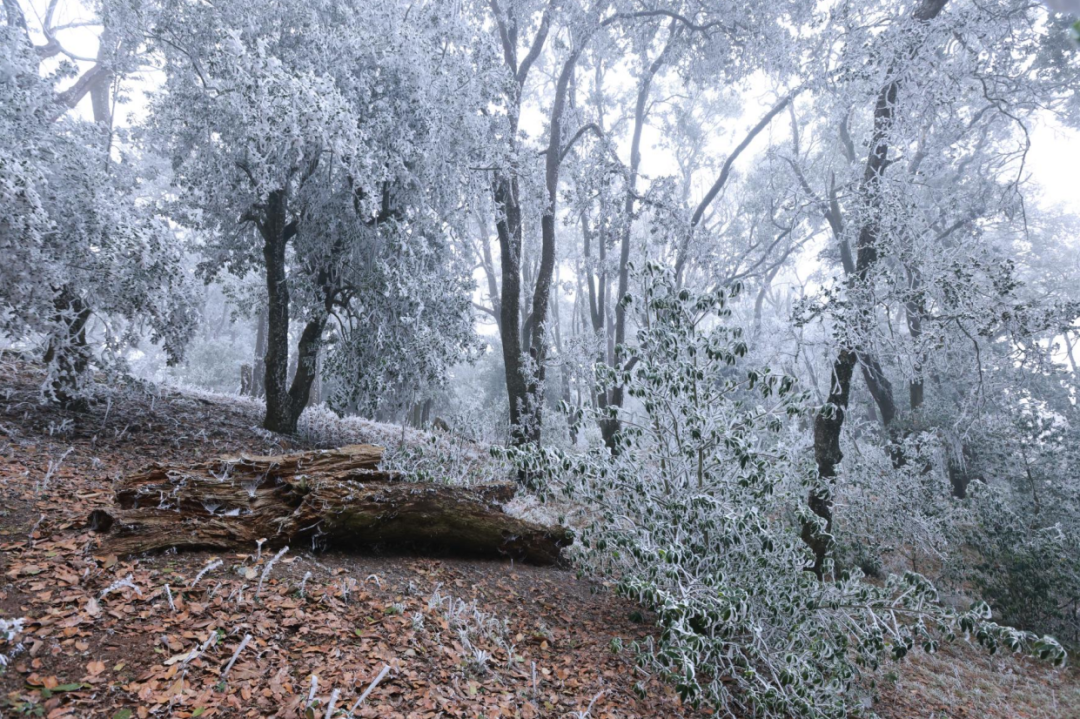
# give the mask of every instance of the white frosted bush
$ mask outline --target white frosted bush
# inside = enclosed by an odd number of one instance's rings
[[[623,414],[617,452],[599,448],[581,456],[534,448],[507,452],[531,483],[549,493],[560,491],[583,507],[584,523],[576,556],[584,572],[614,578],[620,591],[655,611],[660,637],[643,647],[642,658],[671,679],[684,699],[755,717],[844,717],[864,711],[857,684],[860,667],[875,667],[885,657],[901,658],[916,646],[934,652],[939,641],[969,635],[990,648],[1027,649],[1059,663],[1066,655],[1057,642],[992,624],[983,603],[961,613],[942,606],[932,583],[914,572],[888,577],[882,585],[868,584],[857,569],[821,582],[807,569],[814,559],[800,538],[807,487],[813,471],[808,447],[799,443],[786,418],[798,415],[805,402],[790,380],[763,370],[738,367],[746,348],[738,329],[726,326],[728,301],[738,288],[697,295],[677,288],[669,271],[650,265],[643,274],[644,298],[625,301],[640,315],[633,368],[600,376],[601,383],[622,382],[633,402]]]

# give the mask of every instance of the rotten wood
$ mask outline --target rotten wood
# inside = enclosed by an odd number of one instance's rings
[[[108,519],[96,516],[91,524],[107,533],[102,549],[120,555],[175,549],[252,550],[259,539],[267,539],[267,547],[308,545],[318,548],[436,551],[475,556],[511,557],[539,565],[557,562],[561,548],[573,541],[565,528],[544,526],[507,515],[499,506],[512,498],[517,488],[510,482],[467,487],[411,482],[378,467],[384,449],[371,445],[352,445],[337,449],[272,456],[235,455],[193,465],[155,464],[120,481],[115,492],[116,513]]]

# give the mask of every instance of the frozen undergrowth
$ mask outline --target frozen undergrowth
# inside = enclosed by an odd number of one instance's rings
[[[766,368],[740,368],[747,347],[738,328],[727,326],[727,302],[737,287],[698,295],[677,289],[669,271],[650,265],[643,275],[645,289],[640,300],[636,370],[601,377],[605,383],[621,382],[636,405],[624,414],[616,453],[603,448],[574,456],[551,448],[523,448],[505,453],[542,493],[563,495],[562,501],[580,507],[583,524],[573,556],[586,575],[610,578],[620,592],[655,611],[660,634],[639,646],[641,661],[670,679],[687,702],[710,706],[724,714],[771,719],[838,719],[866,714],[863,673],[920,648],[931,654],[942,643],[968,637],[989,649],[1031,653],[1058,664],[1067,656],[1057,641],[995,624],[985,603],[957,611],[943,604],[934,585],[914,571],[888,577],[881,583],[866,582],[859,570],[840,571],[829,560],[824,582],[807,570],[814,560],[802,537],[816,521],[803,504],[813,473],[807,466],[808,449],[784,419],[801,415],[808,401],[789,377],[776,376]]]
[[[0,650],[0,672],[3,672],[11,658],[23,651],[23,645],[17,641],[23,629],[25,618],[6,619],[0,618]]]

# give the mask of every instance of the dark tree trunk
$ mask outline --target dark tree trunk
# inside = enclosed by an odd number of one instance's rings
[[[378,469],[382,447],[356,445],[333,450],[266,457],[239,455],[190,466],[156,464],[122,480],[115,491],[116,515],[96,511],[91,523],[109,534],[104,541],[106,551],[127,555],[176,548],[250,551],[259,539],[267,538],[271,547],[302,544],[346,549],[419,550],[499,557],[505,556],[540,564],[557,562],[561,549],[572,541],[566,528],[537,525],[505,514],[499,506],[513,498],[515,486],[507,483],[469,487],[413,483]]]
[[[522,284],[522,221],[517,170],[512,166],[494,173],[493,188],[497,233],[499,238],[502,282],[498,312],[510,417],[511,442],[517,446],[530,440],[531,404],[536,398],[530,396],[529,389],[534,380],[526,376],[522,342],[529,342],[528,336],[523,337],[523,322],[521,314],[525,307],[521,300]],[[490,5],[506,68],[513,78],[507,97],[509,109],[508,148],[512,154],[516,151],[518,126],[524,84],[533,65],[540,54],[548,36],[552,6],[546,8],[525,57],[518,61],[518,20],[513,3],[503,10],[495,0],[491,0]]]
[[[868,352],[860,351],[857,357],[864,380],[880,412],[880,419],[887,431],[891,430],[894,421],[897,414],[897,410],[892,386],[879,362],[874,355]]]
[[[812,569],[818,576],[822,576],[824,562],[832,543],[831,533],[833,520],[831,493],[837,467],[843,457],[840,445],[840,437],[850,392],[852,372],[857,359],[855,353],[848,350],[841,350],[833,365],[830,384],[830,390],[826,403],[816,415],[814,421],[814,453],[818,471],[818,484],[809,492],[808,503],[810,510],[825,522],[823,532],[810,523],[803,524],[802,537],[813,552],[815,560]]]
[[[263,426],[268,430],[285,434],[295,433],[297,420],[287,386],[289,353],[289,291],[286,270],[286,247],[288,239],[286,235],[287,197],[283,190],[271,192],[267,202],[266,219],[258,226],[265,242],[263,248],[268,296],[267,315],[267,330],[264,380],[266,396],[266,412]]]
[[[318,405],[322,400],[322,370],[323,362],[321,351],[315,358],[315,364],[314,377],[306,405],[308,407]]]
[[[527,385],[522,358],[520,318],[522,232],[520,207],[518,203],[516,179],[498,172],[494,180],[493,190],[496,212],[496,227],[500,245],[500,266],[502,277],[499,312],[501,317],[499,323],[509,408],[511,439],[512,444],[523,444],[526,440],[526,434],[523,430],[523,417],[527,404]]]
[[[891,439],[895,439],[890,431],[897,412],[893,389],[876,356],[865,348],[860,348],[857,355],[861,373],[880,414],[871,406],[870,413],[876,422],[878,418],[889,434]],[[848,240],[844,233],[844,225],[833,179],[828,190],[829,200],[819,200],[822,211],[839,246],[842,266],[849,283],[858,271]],[[847,117],[841,123],[840,133],[844,142],[845,156],[851,164],[855,162],[853,146],[847,132]],[[798,144],[798,126],[794,112],[789,104],[792,120],[792,130],[796,159],[799,155]],[[815,195],[798,166],[793,163],[798,179],[809,195]],[[893,451],[894,462],[903,455],[897,450]]]
[[[861,359],[854,348],[841,348],[834,363],[829,398],[815,417],[814,428],[815,459],[818,467],[818,482],[808,495],[808,507],[825,523],[824,532],[809,522],[803,526],[802,537],[814,554],[813,572],[823,577],[824,563],[832,544],[831,530],[833,517],[831,498],[837,467],[843,456],[840,447],[840,437],[847,409],[853,365]],[[872,139],[860,191],[872,216],[860,229],[856,246],[855,275],[848,277],[856,294],[867,289],[870,273],[877,261],[879,225],[873,215],[881,211],[881,180],[889,163],[889,132],[892,127],[901,80],[894,77],[880,90],[875,107]],[[948,0],[923,0],[912,15],[916,21],[925,22],[937,16]],[[884,379],[877,362],[862,361],[862,365],[872,393],[877,383]],[[868,325],[873,321],[872,308],[864,305],[856,308],[852,321],[859,325]],[[883,422],[887,424],[895,414],[895,407],[891,407],[892,414],[886,419],[883,407]],[[857,334],[865,334],[866,327],[855,327]],[[878,383],[877,390],[884,398],[884,386]],[[891,385],[888,393],[891,400]]]
[[[326,321],[326,316],[321,314],[306,324],[298,344],[296,370],[289,390],[290,410],[293,415],[294,432],[296,422],[303,411],[308,405],[312,388],[315,383],[318,372],[318,357],[322,342],[322,336]]]
[[[65,287],[58,294],[54,302],[56,310],[54,320],[61,332],[51,339],[43,358],[52,378],[48,388],[49,399],[66,409],[84,412],[87,408],[87,400],[79,393],[80,386],[89,368],[91,355],[86,336],[86,327],[92,314],[91,310],[77,294]]]
[[[546,203],[541,218],[541,256],[533,293],[532,311],[528,325],[524,328],[526,335],[523,340],[534,368],[527,385],[527,405],[529,409],[527,440],[537,444],[541,441],[543,400],[543,385],[546,375],[547,335],[547,318],[551,302],[550,297],[556,259],[556,220],[558,183],[564,151],[562,140],[562,124],[570,83],[583,46],[577,46],[565,61],[557,81],[550,115],[548,144],[545,159],[545,177]]]

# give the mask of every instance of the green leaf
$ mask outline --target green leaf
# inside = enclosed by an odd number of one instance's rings
[[[198,717],[202,716],[205,712],[205,707],[197,707],[192,713],[192,717]]]
[[[112,719],[130,719],[133,713],[131,709],[127,708],[122,708],[113,715]]]
[[[51,689],[54,692],[64,692],[75,691],[79,690],[83,688],[83,684],[79,683],[71,683],[67,684],[59,685]]]

